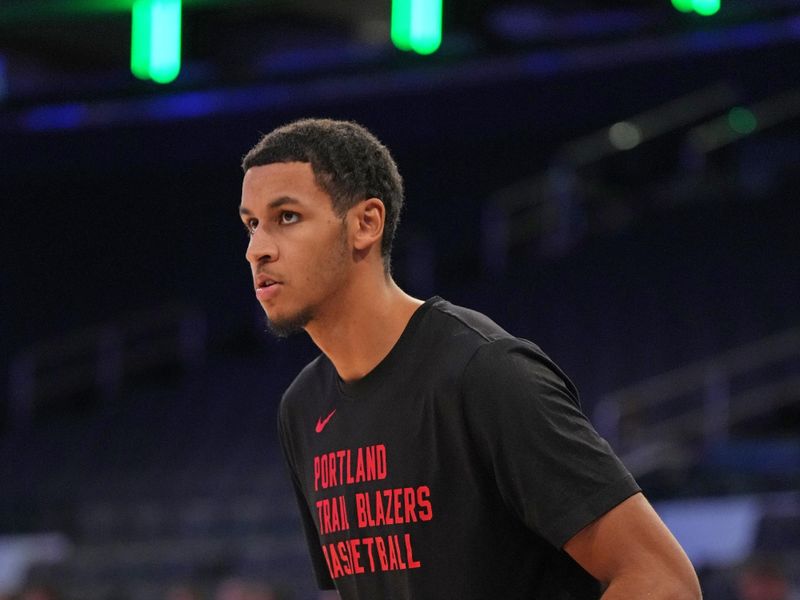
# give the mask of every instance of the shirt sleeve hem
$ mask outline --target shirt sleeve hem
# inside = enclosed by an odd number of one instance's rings
[[[549,531],[543,532],[555,547],[561,548],[577,533],[585,527],[630,497],[642,490],[631,475],[627,474],[621,479],[600,490],[578,506],[574,508],[561,518],[557,520]]]

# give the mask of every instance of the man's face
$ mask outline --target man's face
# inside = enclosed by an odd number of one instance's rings
[[[334,212],[330,196],[317,186],[310,163],[292,162],[272,164],[249,168],[244,177],[240,210],[242,220],[250,236],[246,257],[251,268],[256,295],[267,315],[270,329],[280,337],[301,329],[318,316],[327,303],[346,284],[350,262],[346,225]]]

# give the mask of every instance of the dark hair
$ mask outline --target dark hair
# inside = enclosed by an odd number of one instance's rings
[[[386,212],[381,250],[386,272],[390,272],[390,256],[394,237],[404,199],[402,178],[388,150],[375,136],[362,126],[353,122],[324,119],[303,119],[280,127],[265,135],[243,158],[242,167],[245,172],[252,167],[283,162],[310,162],[317,184],[331,197],[335,214],[343,218],[348,210],[364,199],[375,197],[383,202]]]

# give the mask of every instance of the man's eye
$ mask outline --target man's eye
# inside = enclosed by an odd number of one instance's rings
[[[244,223],[245,228],[248,234],[251,235],[253,234],[258,225],[258,220],[253,218],[247,219]]]
[[[280,214],[279,220],[281,224],[291,224],[296,223],[299,219],[299,215],[296,213],[288,211],[285,211]]]

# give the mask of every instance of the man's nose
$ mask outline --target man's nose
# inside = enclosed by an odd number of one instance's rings
[[[278,255],[278,250],[273,238],[260,228],[256,228],[250,238],[246,253],[246,258],[248,262],[254,265],[261,262],[271,262],[277,259]]]

